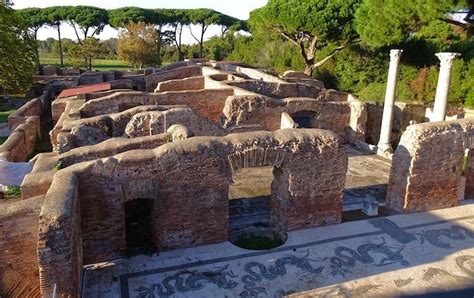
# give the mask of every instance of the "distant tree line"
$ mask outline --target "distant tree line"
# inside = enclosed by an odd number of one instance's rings
[[[191,34],[199,44],[199,56],[203,58],[203,51],[204,36],[210,24],[221,26],[223,34],[229,30],[246,30],[246,22],[210,9],[146,9],[135,7],[127,7],[110,10],[89,6],[57,6],[44,8],[26,8],[15,11],[18,17],[24,20],[33,38],[36,42],[38,30],[43,27],[51,27],[57,29],[58,51],[62,66],[64,62],[64,52],[60,25],[64,23],[71,25],[77,38],[76,43],[82,45],[87,39],[96,37],[107,25],[117,28],[124,28],[131,23],[142,22],[154,28],[157,38],[156,55],[161,58],[161,44],[175,45],[178,55],[178,60],[184,59],[182,40],[182,34],[185,27],[189,28]],[[200,29],[198,33],[192,32],[191,25],[197,25]],[[36,62],[39,66],[39,50],[36,50]]]
[[[136,67],[192,57],[205,57],[218,60],[239,60],[248,64],[271,68],[279,72],[289,69],[299,70],[325,82],[327,87],[351,92],[365,100],[383,100],[390,48],[404,49],[397,100],[433,102],[439,62],[434,53],[442,51],[454,51],[463,54],[454,64],[450,102],[474,107],[474,1],[468,0],[269,0],[265,6],[251,12],[249,20],[242,21],[209,9],[147,9],[128,7],[106,11],[100,8],[79,6],[53,7],[42,9],[29,8],[17,11],[26,22],[33,37],[42,26],[51,26],[57,29],[60,41],[60,24],[67,23],[74,27],[78,39],[73,43],[83,43],[87,38],[94,37],[108,24],[115,28],[125,29],[118,39],[100,42],[107,48],[107,55],[121,54]],[[221,36],[213,36],[204,42],[204,35],[210,25],[221,25]],[[182,44],[182,36],[188,29],[198,44],[188,45]],[[70,47],[70,41],[58,42],[51,51],[63,52],[62,47]],[[250,31],[251,35],[235,34],[240,30]],[[143,45],[147,47],[146,51],[139,52]],[[157,60],[149,59],[155,52]],[[120,52],[119,45],[123,46]]]
[[[437,83],[439,59],[433,54],[443,51],[461,52],[461,57],[455,61],[453,68],[452,85],[449,97],[452,105],[466,105],[474,108],[474,1],[470,0],[311,0],[304,1],[294,0],[269,0],[265,6],[251,12],[248,22],[251,36],[238,35],[222,38],[218,41],[213,37],[204,44],[212,49],[219,47],[230,53],[224,59],[244,61],[248,64],[268,67],[280,72],[289,69],[304,71],[316,78],[324,81],[327,87],[350,92],[365,100],[383,100],[387,75],[390,49],[397,48],[404,50],[398,87],[398,100],[411,102],[415,101],[429,103],[433,101]]]

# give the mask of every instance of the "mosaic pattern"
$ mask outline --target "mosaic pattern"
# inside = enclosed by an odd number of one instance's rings
[[[465,226],[474,226],[474,221],[447,222],[436,222],[402,228],[385,217],[368,221],[381,232],[359,234],[302,245],[285,247],[271,251],[261,252],[237,256],[224,261],[218,260],[181,265],[179,269],[175,267],[165,268],[121,276],[122,297],[138,297],[142,298],[198,295],[211,292],[216,296],[265,297],[281,297],[291,293],[320,288],[333,294],[349,292],[353,294],[373,293],[381,289],[384,285],[372,284],[350,289],[331,288],[331,284],[361,277],[361,273],[370,267],[370,271],[383,273],[425,263],[432,262],[433,256],[425,256],[426,260],[415,258],[413,254],[406,254],[407,250],[422,250],[426,246],[440,254],[448,255],[458,250],[474,248],[474,231]],[[441,276],[452,279],[456,284],[474,284],[474,250],[471,254],[458,255],[454,260],[457,272],[435,267],[429,267],[419,276],[394,279],[393,284],[399,288],[408,287],[418,280],[428,282]]]

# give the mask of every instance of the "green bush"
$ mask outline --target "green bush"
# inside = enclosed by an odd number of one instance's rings
[[[17,198],[21,197],[21,188],[18,186],[7,186],[7,194],[8,196],[13,198]]]

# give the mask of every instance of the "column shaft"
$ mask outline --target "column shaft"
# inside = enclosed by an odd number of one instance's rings
[[[403,51],[401,50],[390,50],[390,63],[385,97],[383,114],[380,135],[378,146],[379,151],[386,152],[392,152],[391,143],[391,138],[393,119],[393,112],[396,93],[398,72],[399,70],[399,63],[401,55]]]
[[[452,64],[454,60],[460,54],[456,53],[439,53],[435,55],[439,58],[441,63],[435,99],[434,107],[432,115],[430,117],[430,122],[443,121],[445,120],[446,113],[448,101],[449,89],[450,85]]]

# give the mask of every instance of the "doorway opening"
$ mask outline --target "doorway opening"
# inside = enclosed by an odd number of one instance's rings
[[[272,187],[273,175],[273,167],[252,167],[239,169],[234,172],[232,182],[229,187],[229,239],[231,243],[242,248],[254,250],[264,250],[274,248],[283,245],[287,239],[287,234],[272,221],[271,212]]]
[[[135,199],[125,203],[124,206],[125,214],[126,240],[127,256],[132,256],[140,254],[149,254],[155,252],[152,229],[152,218],[151,213],[153,205],[153,201],[150,199]]]

